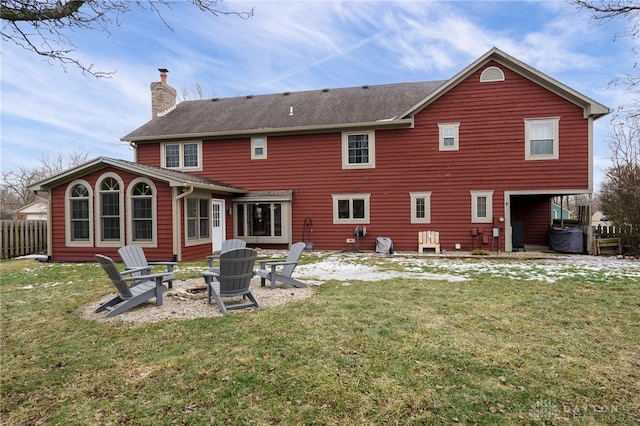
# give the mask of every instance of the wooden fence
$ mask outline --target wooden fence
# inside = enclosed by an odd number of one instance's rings
[[[631,233],[632,229],[631,226],[621,226],[617,227],[612,225],[610,226],[599,225],[596,227],[594,227],[594,236],[597,238],[611,238],[620,237],[622,238]]]
[[[2,220],[0,223],[0,236],[1,240],[0,255],[0,259],[7,259],[30,254],[45,253],[47,249],[47,221],[35,220]]]

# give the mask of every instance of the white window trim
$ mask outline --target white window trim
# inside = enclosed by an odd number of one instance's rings
[[[439,151],[459,151],[459,130],[460,122],[453,122],[451,123],[438,123],[439,131]],[[453,146],[449,146],[445,145],[444,140],[445,139],[444,134],[444,129],[454,128],[454,142]]]
[[[128,244],[134,244],[143,247],[153,248],[157,247],[157,190],[155,184],[150,179],[139,177],[130,182],[127,192],[127,207],[128,215],[127,238]],[[134,236],[133,234],[134,228],[133,224],[134,220],[133,207],[134,209],[132,193],[135,186],[140,183],[144,183],[150,186],[152,193],[152,239],[148,241],[142,240],[134,240]]]
[[[179,142],[164,142],[160,144],[161,167],[166,168],[173,170],[192,171],[202,171],[202,155],[203,157],[202,148],[202,141],[183,141]],[[184,167],[184,144],[196,144],[198,148],[198,166],[194,167]],[[179,145],[180,149],[179,159],[180,165],[177,167],[167,167],[166,160],[166,145]]]
[[[65,243],[67,247],[94,247],[94,237],[93,233],[94,225],[94,216],[93,189],[87,181],[82,179],[78,179],[69,183],[66,189],[65,198]],[[73,240],[72,236],[71,215],[71,190],[78,184],[84,185],[87,189],[89,194],[88,197],[88,206],[89,210],[88,214],[89,228],[89,239],[86,241]]]
[[[350,194],[332,194],[333,204],[333,224],[370,224],[370,194],[356,193]],[[351,218],[347,219],[339,218],[339,200],[350,200],[350,213],[353,213],[352,202],[355,199],[364,199],[365,218]]]
[[[548,117],[544,118],[524,118],[525,130],[525,160],[555,160],[559,159],[559,123],[560,117]],[[530,137],[530,125],[536,123],[551,123],[553,126],[553,154],[533,155],[531,154]]]
[[[431,211],[431,202],[430,200],[432,192],[428,191],[429,192],[422,192],[410,193],[411,205],[411,224],[427,224],[431,223],[431,219],[430,215]],[[417,217],[416,200],[419,199],[424,199],[425,203],[425,217],[421,218]]]
[[[192,246],[204,244],[211,244],[212,240],[211,233],[211,223],[212,217],[211,198],[210,194],[197,194],[195,193],[190,196],[184,198],[183,209],[184,225],[183,229],[185,246]],[[209,236],[205,238],[196,238],[190,239],[188,236],[188,220],[189,220],[187,208],[187,204],[189,199],[194,199],[198,200],[198,210],[199,206],[200,200],[205,200],[209,201],[207,209],[207,213],[209,222],[208,233],[209,231]]]
[[[504,72],[499,68],[495,66],[490,66],[483,70],[480,77],[480,82],[497,82],[505,80]]]
[[[492,209],[493,201],[492,199],[494,191],[490,190],[491,191],[470,191],[471,197],[471,207],[472,223],[493,223],[493,207]],[[477,206],[477,201],[479,197],[486,197],[487,201],[486,211],[487,217],[478,217]]]
[[[258,160],[267,159],[267,137],[265,136],[260,136],[258,137],[252,137],[251,140],[251,159],[254,160]],[[260,141],[261,139],[263,142],[263,153],[261,154],[257,154],[256,151],[256,141]]]
[[[291,234],[291,201],[278,198],[270,198],[260,199],[256,198],[253,201],[241,202],[234,200],[233,206],[234,210],[234,238],[241,239],[250,244],[286,244],[291,242],[290,236]],[[237,221],[240,215],[237,208],[241,205],[244,206],[244,214],[246,214],[247,210],[246,206],[250,204],[280,204],[281,210],[281,219],[282,235],[278,236],[257,236],[239,235],[238,230]],[[242,216],[241,220],[246,220],[246,218]]]
[[[96,228],[95,226],[95,237],[96,247],[120,247],[124,245],[124,232],[125,228],[124,211],[124,186],[123,181],[120,176],[113,172],[109,172],[100,176],[96,181],[95,192],[96,196],[94,197],[95,207],[94,206]],[[102,208],[101,186],[103,181],[108,178],[113,178],[118,182],[119,186],[118,196],[119,202],[119,215],[120,235],[119,239],[104,241],[102,239],[102,224],[101,217]]]
[[[375,131],[372,130],[368,131],[362,131],[342,132],[342,169],[362,169],[375,168]],[[368,134],[368,139],[369,161],[366,163],[359,163],[353,164],[349,163],[348,135],[360,135],[362,134]]]

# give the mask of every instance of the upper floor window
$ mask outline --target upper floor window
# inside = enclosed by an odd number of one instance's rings
[[[411,223],[431,223],[430,212],[430,202],[431,192],[421,192],[419,193],[410,193],[411,203]]]
[[[459,127],[460,123],[438,123],[439,131],[439,151],[455,150],[459,150]]]
[[[352,168],[375,168],[375,134],[372,130],[367,132],[344,132],[342,135],[342,163],[343,169]]]
[[[470,191],[472,204],[471,206],[472,214],[472,223],[493,223],[492,200],[493,191]]]
[[[554,117],[552,118],[530,119],[524,119],[525,127],[525,160],[538,160],[559,159],[559,123],[560,117]]]
[[[66,199],[65,217],[67,225],[65,238],[67,246],[93,246],[93,235],[92,231],[93,223],[92,194],[90,185],[85,181],[79,180],[71,183],[67,188],[65,197]]]
[[[338,194],[336,195],[332,195],[333,201],[333,224],[370,224],[370,194]]]
[[[128,240],[142,246],[152,247],[156,246],[156,189],[154,183],[144,178],[140,178],[133,181],[129,186],[129,215]]]
[[[202,170],[202,142],[172,142],[161,144],[161,150],[162,167],[189,170]]]
[[[206,240],[210,240],[211,222],[211,218],[210,199],[206,198],[200,198],[190,197],[186,199],[186,228],[187,246],[189,243],[200,244]]]
[[[122,183],[117,175],[109,173],[100,178],[97,183],[98,193],[99,194],[96,200],[97,204],[96,208],[98,213],[98,218],[97,239],[100,245],[115,245],[119,246],[122,244],[123,216],[123,208],[124,204],[122,188]]]
[[[267,138],[263,136],[261,137],[253,137],[251,140],[251,159],[267,159]]]

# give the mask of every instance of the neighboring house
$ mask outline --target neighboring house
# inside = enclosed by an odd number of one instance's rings
[[[609,218],[601,211],[599,210],[594,212],[591,218],[591,224],[593,228],[597,228],[599,226],[611,226],[612,224],[609,220]]]
[[[129,234],[134,222],[130,180],[143,178],[153,169],[153,182],[169,172],[217,181],[188,195],[190,184],[162,181],[168,192],[157,206],[157,215],[167,220],[157,227],[168,235],[155,237],[158,256],[174,255],[179,261],[209,254],[220,239],[241,238],[252,246],[282,248],[310,234],[315,249],[355,248],[346,241],[354,238],[356,227],[366,227],[366,236],[358,236],[359,249],[374,250],[376,236],[391,237],[396,251],[415,251],[418,230],[439,230],[442,250],[481,248],[512,251],[512,222],[518,222],[526,245],[546,245],[552,217],[552,197],[592,193],[593,121],[609,112],[606,107],[494,48],[449,80],[394,84],[191,101],[175,104],[176,91],[166,83],[167,70],[161,69],[161,81],[152,83],[152,120],[122,138],[135,148],[136,161],[119,170],[112,159],[97,160],[104,171],[85,165],[70,172],[74,179],[55,177],[32,188],[49,190],[62,212],[54,220],[52,258],[69,260],[89,251],[105,252],[100,223],[109,215],[100,212],[99,201],[109,191],[100,187],[105,177],[123,180],[115,191],[121,198],[120,224],[112,245],[138,242]],[[84,180],[89,207],[88,239],[83,248],[73,248],[70,239],[72,190],[76,179]],[[227,219],[218,230],[205,229],[216,223],[215,211]],[[191,241],[190,219],[195,221],[198,238]],[[305,226],[313,222],[312,234]]]
[[[570,210],[566,209],[555,203],[552,203],[552,219],[569,219],[572,217],[572,213]]]
[[[42,200],[38,200],[31,203],[21,208],[16,211],[16,220],[47,220],[48,204]]]

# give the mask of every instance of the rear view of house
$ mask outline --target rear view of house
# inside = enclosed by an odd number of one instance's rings
[[[396,251],[416,251],[419,230],[439,231],[441,249],[510,251],[522,244],[546,246],[552,215],[552,197],[592,193],[593,121],[609,112],[607,108],[497,49],[492,49],[449,80],[405,83],[190,101],[175,104],[175,91],[166,83],[166,70],[161,70],[161,82],[152,83],[152,120],[122,138],[135,147],[137,180],[153,170],[155,178],[169,172],[209,182],[195,186],[173,180],[165,202],[156,203],[157,224],[167,235],[157,239],[158,254],[184,259],[208,255],[223,239],[238,238],[258,247],[285,247],[296,241],[310,241],[316,249],[335,250],[354,247],[349,241],[356,240],[360,249],[374,250],[376,235],[391,238]],[[59,215],[51,233],[53,258],[76,258],[78,250],[62,239],[70,223],[70,179],[55,179],[34,188],[58,196],[57,205],[68,213]],[[133,199],[125,190],[127,177],[122,177],[122,221],[118,243],[135,243]],[[105,232],[99,228],[105,214],[94,206],[88,226],[93,240],[84,247],[97,248]],[[101,190],[92,177],[88,198],[95,206]],[[73,178],[82,179],[89,169],[77,169]],[[160,219],[174,217],[161,225]]]

